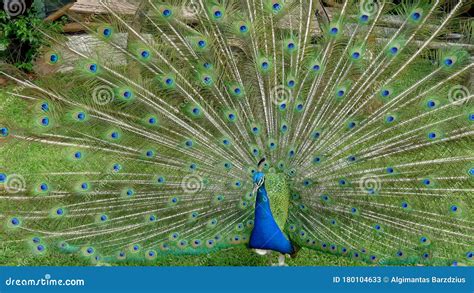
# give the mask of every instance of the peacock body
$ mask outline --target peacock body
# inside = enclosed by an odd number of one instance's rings
[[[158,255],[207,253],[234,246],[273,250],[290,254],[298,246],[379,264],[472,264],[474,247],[474,164],[472,88],[465,85],[474,66],[467,47],[446,44],[465,22],[459,15],[470,5],[467,1],[405,1],[397,5],[388,1],[337,1],[328,14],[319,1],[258,0],[208,1],[142,1],[136,15],[130,20],[109,2],[100,1],[107,14],[84,20],[69,14],[94,39],[94,45],[81,50],[56,32],[42,31],[49,44],[42,57],[53,72],[32,81],[5,65],[0,72],[17,84],[2,99],[2,111],[15,114],[0,117],[1,175],[0,216],[3,226],[1,238],[7,247],[19,247],[38,257],[53,249],[107,262],[131,259],[153,261]],[[258,215],[264,201],[265,221]]]

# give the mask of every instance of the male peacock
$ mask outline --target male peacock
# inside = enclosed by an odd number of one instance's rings
[[[472,19],[461,18],[469,7],[469,1],[332,1],[332,9],[323,9],[320,1],[282,0],[227,0],[163,1],[153,0],[140,3],[136,16],[131,19],[106,0],[100,3],[108,13],[81,21],[77,15],[68,15],[93,37],[85,50],[55,32],[41,31],[49,45],[43,56],[54,72],[32,82],[5,65],[0,73],[17,84],[2,99],[2,111],[14,109],[17,115],[1,116],[0,215],[3,227],[0,236],[7,247],[22,247],[37,256],[53,250],[80,254],[93,260],[154,259],[161,254],[209,253],[222,248],[239,245],[291,254],[303,247],[380,264],[474,264],[474,155],[473,151],[474,115],[472,88],[465,86],[472,70]],[[270,212],[263,222],[260,207]],[[70,60],[74,60],[73,70],[66,70]]]

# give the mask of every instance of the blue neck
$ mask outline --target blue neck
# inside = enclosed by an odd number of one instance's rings
[[[270,206],[270,201],[264,184],[258,188],[255,209],[254,227],[252,231],[249,243],[249,247],[253,248],[273,250],[283,253],[293,253],[294,249],[292,245],[282,232],[275,221]]]
[[[257,191],[257,195],[256,202],[259,204],[264,204],[269,206],[269,204],[268,195],[265,187],[265,183],[263,183],[263,185],[259,187],[259,188]]]

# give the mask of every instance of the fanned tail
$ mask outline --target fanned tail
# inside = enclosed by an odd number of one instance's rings
[[[50,45],[42,58],[55,73],[31,82],[4,66],[0,73],[16,83],[1,100],[6,115],[0,118],[2,158],[0,176],[4,189],[0,197],[1,214],[7,245],[26,247],[27,251],[42,256],[52,248],[98,260],[155,259],[159,254],[206,253],[222,248],[246,244],[252,231],[255,196],[252,192],[252,177],[262,156],[268,159],[262,167],[275,186],[268,186],[277,222],[295,245],[375,263],[472,264],[474,246],[473,181],[474,170],[472,85],[466,86],[466,79],[473,71],[471,38],[466,49],[456,43],[447,44],[466,22],[458,16],[465,11],[469,1],[460,1],[448,9],[442,1],[403,1],[398,6],[387,1],[340,1],[328,12],[329,22],[324,22],[319,1],[192,1],[143,1],[133,21],[122,15],[110,1],[99,2],[109,14],[81,22],[76,14],[70,14],[90,36],[75,41],[48,31],[41,31]]]

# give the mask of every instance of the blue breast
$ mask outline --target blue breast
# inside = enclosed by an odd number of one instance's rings
[[[290,254],[294,252],[294,249],[291,243],[282,232],[275,221],[270,208],[270,203],[264,183],[257,191],[257,196],[255,210],[254,227],[251,234],[249,244],[250,248],[260,249],[277,251],[284,254]]]

